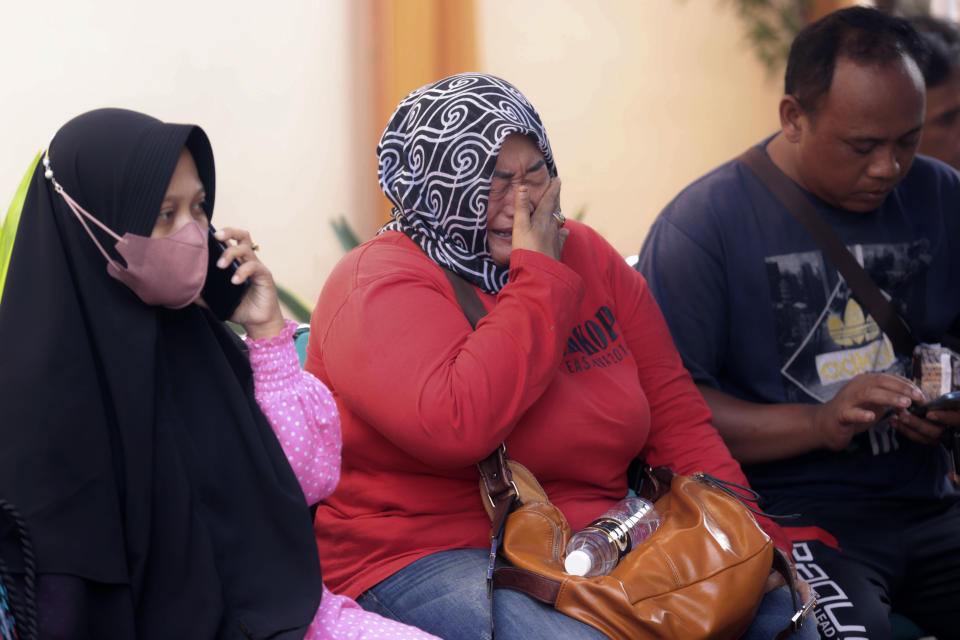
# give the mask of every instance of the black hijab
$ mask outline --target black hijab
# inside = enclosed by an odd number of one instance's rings
[[[42,632],[62,627],[69,637],[152,638],[302,638],[318,606],[322,586],[310,517],[303,494],[274,434],[254,400],[250,364],[232,332],[195,304],[177,311],[148,306],[106,272],[106,261],[37,165],[25,202],[0,308],[0,497],[18,507],[32,536],[40,584],[37,603]],[[185,146],[191,151],[207,193],[207,215],[212,211],[215,186],[213,156],[206,135],[196,126],[167,124],[130,110],[100,109],[72,119],[56,135],[48,148],[55,178],[78,203],[120,235],[126,232],[149,236],[180,153]],[[7,535],[0,549],[11,565],[18,565]],[[111,250],[115,242],[104,234],[99,239]]]
[[[390,119],[378,145],[378,176],[381,188],[394,205],[391,214],[394,219],[381,229],[401,231],[419,245],[426,255],[439,265],[448,268],[488,293],[495,294],[508,282],[509,268],[494,263],[487,245],[487,209],[491,180],[502,144],[509,135],[519,133],[530,137],[543,155],[548,172],[553,178],[557,172],[548,138],[538,113],[524,95],[510,83],[489,74],[465,73],[443,79],[415,90],[400,102]]]

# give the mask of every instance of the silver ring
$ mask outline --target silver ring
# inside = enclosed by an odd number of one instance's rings
[[[559,227],[563,227],[565,225],[566,219],[560,210],[555,210],[552,214],[557,223]]]

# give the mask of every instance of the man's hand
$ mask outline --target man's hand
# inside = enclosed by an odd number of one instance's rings
[[[835,451],[843,450],[855,435],[866,430],[880,419],[889,408],[901,413],[913,402],[921,403],[925,400],[920,389],[904,378],[883,373],[860,374],[848,382],[830,401],[819,406],[814,414],[814,426],[824,448]]]
[[[944,426],[960,427],[960,412],[953,410],[930,410],[924,419],[907,411],[900,411],[890,419],[890,425],[911,439],[924,444],[939,444]]]

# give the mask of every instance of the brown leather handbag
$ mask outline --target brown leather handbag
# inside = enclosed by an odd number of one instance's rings
[[[641,496],[652,500],[663,520],[660,528],[628,554],[608,575],[587,578],[565,574],[562,562],[571,531],[563,514],[550,502],[528,470],[505,456],[502,448],[478,465],[481,472],[481,493],[494,524],[492,553],[501,552],[513,566],[491,572],[494,586],[521,590],[615,639],[738,639],[750,624],[762,599],[768,575],[777,563],[790,584],[794,580],[785,556],[776,551],[745,505],[717,480],[706,474],[676,475],[664,468],[649,471]],[[777,637],[784,637],[800,626],[801,614]],[[496,543],[498,529],[502,529],[502,543]],[[800,610],[799,597],[795,595],[795,603]]]
[[[492,520],[490,559],[488,567],[488,595],[492,598],[494,586],[520,590],[599,630],[614,639],[682,639],[686,640],[739,638],[752,621],[764,593],[766,582],[772,568],[777,569],[791,587],[796,613],[776,639],[780,640],[799,628],[816,599],[801,605],[789,560],[774,547],[741,500],[748,499],[707,474],[676,476],[667,468],[645,469],[639,495],[654,503],[663,520],[659,529],[622,559],[609,575],[588,578],[566,574],[563,569],[566,544],[572,534],[565,517],[550,501],[532,473],[516,461],[507,459],[503,445],[477,465],[481,475],[480,486],[484,506]],[[453,272],[443,269],[468,320],[474,328],[486,312],[473,287]],[[507,558],[514,566],[494,570],[498,552]],[[491,608],[491,637],[494,631]]]

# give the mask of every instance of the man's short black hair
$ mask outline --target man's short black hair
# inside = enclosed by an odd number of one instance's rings
[[[885,64],[898,60],[904,55],[911,56],[922,70],[929,55],[928,48],[915,29],[906,20],[871,8],[856,6],[833,12],[806,27],[800,32],[791,45],[785,76],[785,93],[795,97],[806,112],[814,114],[822,97],[829,93],[837,59],[843,57],[862,64]]]
[[[931,88],[939,85],[944,82],[953,71],[960,67],[960,26],[953,22],[925,15],[911,17],[908,20],[917,31],[930,50],[930,54],[925,65],[921,66],[927,88]]]

